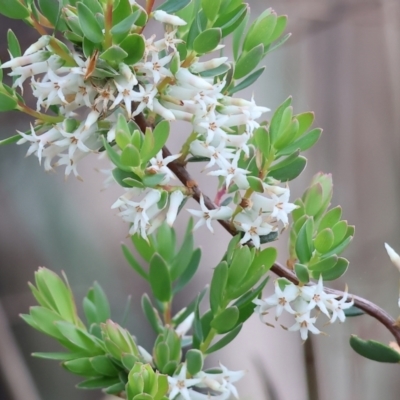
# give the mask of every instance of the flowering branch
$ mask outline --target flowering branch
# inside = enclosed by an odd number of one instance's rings
[[[354,300],[354,305],[378,321],[390,331],[400,346],[400,328],[396,325],[396,321],[384,310],[372,302],[357,295],[349,294],[349,297]],[[171,170],[184,185],[193,191],[193,198],[199,203],[202,192],[201,192],[196,183],[184,166],[175,161],[171,161],[168,166]],[[299,280],[293,272],[279,263],[274,263],[271,269],[275,274],[288,280],[297,285],[299,284]],[[217,221],[233,236],[237,234],[237,232],[233,225],[227,221],[221,220]],[[205,206],[210,210],[216,209],[216,207],[210,198],[203,194]],[[146,128],[146,123],[143,116],[137,116],[135,120],[144,132]],[[343,296],[344,292],[328,288],[324,288],[324,291],[339,296]],[[165,146],[163,149],[163,156],[166,157],[172,154]]]

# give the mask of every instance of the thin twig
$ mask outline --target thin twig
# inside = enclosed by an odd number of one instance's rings
[[[396,325],[396,321],[384,310],[370,301],[359,296],[349,294],[348,297],[354,300],[354,305],[384,325],[392,334],[400,346],[400,328]],[[176,161],[172,161],[168,165],[169,168],[185,186],[191,189],[193,193],[193,197],[198,203],[202,193],[198,187],[195,180],[191,176],[184,166]],[[292,271],[279,263],[275,263],[270,270],[280,277],[284,277],[295,284],[299,284],[297,277]],[[234,226],[227,221],[217,220],[232,236],[238,233]],[[135,121],[144,133],[147,126],[143,113],[135,117]],[[217,208],[211,199],[207,196],[203,194],[205,206],[211,211]],[[325,292],[334,294],[338,296],[343,296],[344,292],[328,288],[324,288]],[[163,147],[163,158],[172,155],[167,147]]]

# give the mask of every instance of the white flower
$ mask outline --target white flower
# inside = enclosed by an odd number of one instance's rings
[[[321,274],[317,285],[305,286],[303,287],[301,292],[302,294],[302,298],[308,302],[309,302],[308,308],[309,312],[317,306],[321,311],[323,313],[330,318],[330,315],[327,306],[329,307],[336,295],[332,294],[328,294],[324,292],[323,282]]]
[[[200,203],[201,211],[197,210],[190,209],[186,210],[195,216],[200,217],[199,221],[195,224],[194,230],[198,229],[202,225],[206,224],[209,230],[213,233],[215,233],[211,225],[211,221],[216,219],[217,220],[226,220],[230,218],[232,214],[232,210],[228,207],[223,206],[217,209],[211,210],[207,209],[204,202],[204,198],[201,193],[200,199]]]
[[[344,312],[343,310],[347,309],[353,306],[354,302],[354,300],[350,301],[351,302],[346,302],[348,297],[348,290],[346,285],[346,289],[344,293],[342,298],[339,300],[333,299],[326,303],[327,308],[332,312],[332,316],[329,322],[334,323],[335,322],[337,318],[342,322],[344,322],[346,317]]]
[[[183,337],[191,328],[194,320],[194,312],[191,312],[188,317],[186,317],[184,321],[178,325],[175,329],[175,331],[179,337]]]
[[[132,223],[132,228],[128,231],[132,235],[137,232],[140,231],[142,237],[146,240],[147,236],[146,231],[151,226],[150,219],[155,216],[153,215],[158,213],[157,204],[161,197],[160,191],[151,189],[140,202],[134,202],[128,199],[127,195],[120,197],[117,202],[114,203],[111,208],[115,208],[119,207],[125,209],[118,214],[126,221]],[[137,193],[135,190],[131,193]]]
[[[165,68],[165,65],[169,63],[172,58],[172,54],[166,56],[159,60],[158,52],[151,52],[152,60],[142,63],[137,63],[134,68],[139,71],[148,75],[152,76],[154,83],[156,84],[160,81],[162,77],[169,76],[173,76],[169,69]]]
[[[167,166],[169,163],[179,158],[181,154],[171,155],[164,158],[162,152],[163,151],[159,151],[156,156],[151,159],[150,162],[151,165],[147,169],[155,173],[165,174],[165,177],[161,183],[162,184],[166,184],[172,179],[176,179],[176,176],[174,174]]]
[[[170,194],[169,201],[169,207],[168,211],[166,215],[166,220],[169,226],[172,226],[177,216],[179,208],[181,204],[185,197],[181,190],[175,190]]]
[[[262,215],[259,215],[253,222],[245,213],[241,213],[236,216],[234,223],[238,226],[238,230],[245,232],[245,234],[239,243],[245,243],[251,240],[256,248],[260,248],[261,243],[260,240],[260,236],[264,236],[276,230],[273,226],[263,221]]]
[[[300,331],[301,338],[305,341],[308,337],[308,331],[309,331],[315,334],[319,334],[322,332],[313,325],[316,321],[316,317],[311,317],[310,315],[310,311],[307,312],[300,314],[295,315],[296,323],[289,328],[287,329],[290,331]]]
[[[255,312],[259,314],[261,319],[271,307],[276,307],[276,319],[280,317],[284,309],[285,310],[292,314],[296,313],[291,306],[290,302],[294,301],[299,295],[299,288],[292,283],[288,283],[284,288],[284,291],[280,287],[278,279],[275,283],[275,293],[269,297],[263,300],[257,299],[253,300],[253,303],[257,305]]]
[[[231,393],[238,399],[239,398],[237,390],[233,383],[239,380],[245,375],[245,371],[229,371],[225,366],[220,363],[220,367],[222,371],[222,373],[218,375],[218,377],[214,376],[216,379],[221,381],[223,387],[225,388]]]
[[[185,400],[191,400],[188,388],[195,385],[202,381],[199,378],[189,379],[186,378],[186,372],[187,370],[186,363],[183,363],[179,374],[172,377],[168,376],[169,390],[168,398],[171,400],[175,398],[179,393]]]
[[[227,190],[232,182],[236,184],[240,189],[246,189],[250,186],[245,175],[250,173],[250,171],[237,167],[238,161],[240,156],[240,152],[237,152],[232,162],[221,169],[216,171],[212,171],[208,173],[208,175],[217,176],[226,176],[225,182]]]
[[[230,165],[228,159],[233,158],[232,149],[227,149],[222,142],[218,147],[212,146],[204,142],[198,140],[194,140],[190,145],[190,151],[194,156],[198,156],[210,158],[210,160],[203,170],[210,168],[216,164],[222,168]]]
[[[169,24],[175,26],[182,26],[188,24],[184,20],[174,15],[169,14],[164,11],[160,10],[158,10],[153,13],[154,20],[155,19],[160,22]]]
[[[400,257],[398,253],[389,245],[386,243],[384,244],[387,252],[392,262],[398,269],[400,272]]]
[[[293,203],[289,203],[290,191],[286,190],[282,195],[278,196],[272,193],[271,195],[272,199],[265,199],[265,203],[270,203],[269,207],[271,211],[270,216],[277,219],[277,220],[282,222],[286,227],[288,224],[288,214],[292,212],[295,209],[299,207]]]

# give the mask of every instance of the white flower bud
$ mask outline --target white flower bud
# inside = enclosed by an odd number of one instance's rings
[[[51,53],[46,51],[42,51],[31,55],[26,55],[19,57],[14,58],[7,62],[3,64],[2,64],[0,68],[11,68],[20,67],[28,64],[32,64],[47,60],[50,57]]]
[[[33,44],[25,51],[24,56],[26,56],[38,51],[39,50],[43,48],[49,44],[51,37],[48,35],[44,35],[46,36],[42,36],[38,41]]]
[[[184,199],[185,197],[181,190],[176,190],[170,194],[170,205],[166,216],[166,220],[169,226],[172,226],[174,222],[176,219],[178,213],[179,207]]]
[[[217,68],[223,64],[228,60],[228,57],[222,57],[220,58],[215,58],[211,60],[203,62],[197,62],[193,64],[190,68],[191,72],[198,73],[203,72],[208,70]]]
[[[213,88],[212,84],[208,83],[206,80],[191,73],[190,73],[188,69],[184,68],[180,68],[176,74],[176,79],[184,84],[189,84],[189,85],[199,89],[212,90]]]
[[[400,272],[400,257],[398,253],[394,251],[394,250],[391,246],[386,243],[385,242],[385,247],[388,254],[392,262],[399,270]]]
[[[154,19],[160,22],[165,23],[176,26],[182,26],[188,24],[184,20],[174,15],[169,14],[164,11],[160,10],[156,10],[153,14]]]
[[[153,104],[153,111],[160,115],[161,116],[165,119],[169,121],[175,120],[175,115],[169,110],[160,104],[160,102],[155,98],[154,97]]]

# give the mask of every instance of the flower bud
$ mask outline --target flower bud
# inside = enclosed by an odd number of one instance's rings
[[[153,14],[154,19],[160,22],[176,26],[182,26],[187,24],[184,20],[176,16],[169,14],[164,11],[160,10],[156,10]]]

